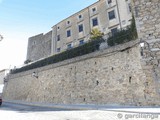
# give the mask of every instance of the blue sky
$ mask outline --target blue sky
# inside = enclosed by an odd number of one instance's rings
[[[88,6],[97,1],[98,0],[65,0],[61,1],[55,0],[0,0],[0,34],[2,34],[4,38],[0,43],[0,70],[6,68],[22,65],[26,58],[27,48],[28,37],[33,36],[40,33],[45,33],[52,29],[51,28],[51,27],[65,18],[75,13]]]

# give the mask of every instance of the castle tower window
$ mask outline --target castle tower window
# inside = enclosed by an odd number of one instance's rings
[[[81,24],[77,27],[79,28],[79,32],[82,32],[83,30],[83,24]]]
[[[92,20],[92,25],[93,27],[98,25],[98,20],[99,19],[95,18],[93,19]]]
[[[108,11],[109,19],[110,20],[111,20],[115,18],[115,11],[113,10],[109,12]]]
[[[67,37],[70,37],[71,35],[71,30],[67,30]]]

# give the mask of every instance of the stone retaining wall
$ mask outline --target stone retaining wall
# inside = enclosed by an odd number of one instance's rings
[[[144,89],[145,91],[146,76],[143,71],[141,66],[140,57],[140,48],[137,40],[133,42],[131,42],[101,51],[100,51],[83,56],[75,58],[58,63],[40,68],[9,76],[8,82],[5,86],[3,95],[5,100],[14,100],[32,102],[38,102],[60,104],[104,104],[135,105],[147,105],[160,104],[150,101],[148,102],[145,96]],[[148,95],[151,95],[155,101],[158,101],[156,97],[157,94],[154,88],[153,91]],[[38,78],[32,76],[32,72],[37,72]],[[154,83],[151,87],[155,88]]]
[[[149,100],[147,101],[157,102],[153,99],[152,95],[154,96],[155,94],[150,95],[150,93],[156,90],[157,95],[157,99],[160,99],[160,0],[133,0],[134,10],[136,20],[137,28],[139,39],[141,39],[141,41],[144,41],[144,47],[141,49],[143,50],[142,52],[143,56],[141,60],[142,67],[145,74],[146,74],[145,93],[145,98]],[[155,87],[152,86],[155,85]]]

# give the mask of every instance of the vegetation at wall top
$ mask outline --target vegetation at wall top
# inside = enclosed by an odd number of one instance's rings
[[[134,16],[132,16],[132,18],[131,25],[127,28],[123,30],[118,31],[112,35],[108,38],[107,42],[109,46],[114,46],[120,44],[122,44],[126,42],[130,42],[129,41],[137,39],[138,36],[137,33],[135,22]]]
[[[98,38],[100,39],[94,40],[90,40],[89,42],[82,45],[78,47],[70,49],[59,54],[54,55],[50,57],[44,59],[36,62],[34,63],[32,63],[20,68],[11,70],[11,74],[13,74],[29,70],[34,69],[40,67],[41,67],[55,63],[65,60],[79,56],[80,56],[91,53],[98,50],[101,43],[104,42],[104,39],[100,37]]]
[[[90,34],[91,34],[91,37],[89,42],[79,46],[75,48],[69,49],[59,54],[57,54],[39,61],[30,64],[27,63],[31,62],[30,60],[25,61],[26,64],[29,64],[27,65],[25,66],[20,68],[11,70],[10,73],[13,74],[29,70],[41,67],[55,63],[72,58],[79,56],[80,56],[91,53],[95,51],[99,50],[99,47],[101,43],[105,41],[103,38],[103,35],[105,34],[101,33],[98,29],[93,29]],[[109,46],[113,46],[115,45],[124,43],[129,41],[134,40],[137,38],[137,33],[135,24],[135,20],[133,16],[131,25],[128,29],[119,31],[114,34],[115,35],[110,36],[107,40],[107,42]]]

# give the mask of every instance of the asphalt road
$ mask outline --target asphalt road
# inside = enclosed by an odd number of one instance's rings
[[[16,104],[11,103],[3,102],[2,107],[1,105],[0,110],[12,111],[27,112],[36,112],[51,111],[70,111],[66,109],[54,108],[50,108],[44,107],[32,106],[28,105]]]
[[[139,120],[160,120],[160,108],[121,108],[111,109],[111,108],[104,110],[78,110],[80,111],[62,109],[54,108],[49,108],[39,107],[24,105],[15,104],[7,103],[3,103],[3,104],[0,108],[0,120]]]

